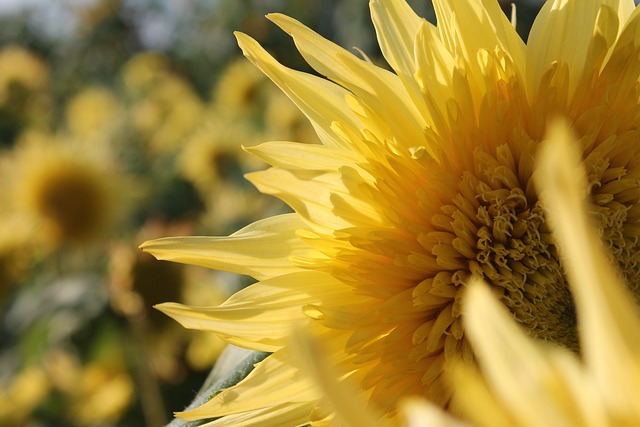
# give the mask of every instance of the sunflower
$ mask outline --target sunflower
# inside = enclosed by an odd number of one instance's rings
[[[132,107],[132,118],[135,129],[148,146],[150,154],[155,156],[175,152],[191,133],[202,118],[204,110],[204,105],[189,83],[176,74],[160,75],[144,97],[139,99]]]
[[[234,181],[237,175],[241,179],[243,170],[250,170],[251,167],[240,154],[242,153],[241,145],[251,141],[255,141],[257,137],[256,132],[244,123],[237,123],[233,125],[220,120],[207,120],[204,125],[195,130],[182,149],[179,158],[179,167],[183,176],[194,184],[204,197],[208,195],[226,180]]]
[[[252,276],[259,281],[215,308],[196,308],[170,303],[159,308],[187,327],[214,331],[231,343],[271,353],[245,380],[219,394],[197,409],[177,414],[185,420],[224,416],[210,425],[300,425],[330,421],[333,415],[317,409],[321,394],[293,365],[286,339],[292,322],[306,323],[326,347],[339,375],[357,384],[362,395],[389,419],[396,417],[398,399],[408,395],[420,395],[437,405],[448,407],[453,393],[443,375],[453,360],[473,360],[474,354],[465,333],[461,306],[470,277],[483,278],[504,307],[533,338],[579,351],[574,303],[544,211],[545,205],[533,186],[534,158],[550,121],[563,116],[576,135],[587,180],[592,217],[623,278],[637,299],[640,205],[639,131],[640,17],[632,1],[550,1],[543,6],[525,45],[496,2],[475,0],[456,1],[434,0],[438,27],[418,17],[403,0],[371,0],[371,12],[382,53],[394,72],[387,71],[338,47],[291,18],[276,13],[267,17],[291,36],[303,57],[325,79],[283,67],[246,34],[236,34],[245,55],[281,88],[308,117],[321,140],[321,146],[275,141],[248,149],[274,167],[247,176],[261,192],[279,197],[296,212],[261,220],[226,238],[205,237],[171,238],[146,243],[143,248],[158,257]]]
[[[223,113],[228,114],[232,117],[251,115],[259,108],[259,104],[264,103],[266,77],[244,60],[236,59],[225,68],[212,91],[212,98],[216,107]]]
[[[32,412],[40,403],[46,399],[51,387],[50,381],[42,368],[31,365],[23,368],[18,372],[8,381],[5,378],[0,385],[0,397],[4,403],[0,408],[0,421],[5,425],[28,425]]]
[[[143,52],[132,57],[121,69],[120,76],[127,94],[134,98],[138,97],[142,97],[153,90],[154,86],[156,86],[171,75],[171,68],[168,60],[164,55],[154,52]]]
[[[173,70],[167,57],[157,53],[145,52],[135,56],[123,66],[120,75],[127,97],[131,99],[130,111],[131,121],[137,136],[143,140],[147,146],[152,157],[169,153],[174,153],[180,145],[190,134],[203,117],[205,105],[187,80]]]
[[[88,87],[73,96],[67,104],[65,110],[65,117],[68,127],[72,134],[82,138],[89,139],[103,134],[110,135],[118,123],[122,108],[114,93],[106,89],[99,87]]]
[[[5,154],[0,165],[2,180],[0,192],[5,202],[1,210],[17,224],[15,230],[29,230],[32,241],[49,249],[87,244],[92,242],[114,226],[133,199],[131,195],[135,191],[133,182],[111,164],[112,160],[100,150],[94,152],[84,145],[76,144],[49,134],[29,130],[21,136],[12,151]],[[119,190],[123,185],[130,189],[126,195]]]
[[[18,133],[27,126],[40,126],[49,122],[50,114],[52,107],[52,101],[48,90],[50,82],[50,71],[48,65],[39,57],[32,52],[19,45],[8,44],[0,47],[0,145],[11,146]]]
[[[45,89],[49,81],[49,70],[46,64],[39,58],[29,51],[22,47],[17,45],[6,45],[0,52],[0,106],[16,100],[12,98],[12,91],[25,91],[28,95]]]

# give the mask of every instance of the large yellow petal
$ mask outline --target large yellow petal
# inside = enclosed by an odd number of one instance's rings
[[[602,391],[602,397],[615,414],[630,419],[640,419],[640,408],[636,397],[640,394],[640,319],[634,299],[613,269],[605,253],[598,234],[585,214],[588,210],[584,198],[586,191],[585,173],[578,164],[580,158],[574,140],[564,125],[557,125],[550,133],[540,155],[537,182],[543,194],[550,217],[550,222],[554,230],[565,258],[564,266],[567,271],[574,296],[581,332],[582,348],[585,361]]]
[[[235,414],[228,415],[211,422],[203,424],[199,427],[277,427],[288,426],[295,427],[307,425],[318,402],[312,401],[311,402],[289,403],[268,407],[257,410]]]
[[[317,402],[321,396],[309,379],[292,366],[291,356],[289,350],[285,348],[276,352],[257,364],[254,370],[238,384],[223,391],[198,408],[176,414],[181,418],[188,420],[216,417],[257,410],[274,406],[284,405],[280,409],[289,404],[293,405],[308,402]]]
[[[620,22],[623,23],[627,22],[627,21],[635,11],[636,7],[634,0],[620,0],[618,5],[618,9],[617,11],[620,18]]]
[[[331,124],[336,120],[356,131],[360,126],[357,119],[346,105],[345,98],[346,90],[324,79],[305,73],[293,70],[281,65],[271,56],[252,38],[242,33],[236,33],[238,43],[246,57],[253,63],[283,91],[310,120],[320,139],[325,145],[334,146],[344,146],[344,141],[335,135],[331,129]]]
[[[389,133],[375,135],[381,140],[395,139],[401,144],[405,144],[406,148],[413,146],[423,138],[423,130],[426,123],[424,118],[416,109],[411,97],[407,92],[398,76],[356,57],[342,48],[327,40],[292,18],[279,14],[271,14],[267,17],[292,36],[301,54],[314,69],[348,89],[378,117],[386,123]]]
[[[615,0],[608,1],[554,0],[547,2],[540,11],[533,25],[528,39],[526,60],[527,80],[527,90],[531,101],[535,100],[542,77],[554,63],[567,63],[569,71],[568,94],[572,97],[585,69],[585,63],[587,59],[593,34],[597,31],[602,31],[601,25],[612,20],[597,20],[602,8],[610,8],[615,15],[628,13],[628,5],[625,0],[622,4]],[[613,34],[615,35],[619,29],[617,27]]]
[[[272,352],[284,347],[292,322],[304,319],[303,306],[310,304],[337,304],[345,300],[351,301],[354,297],[352,291],[327,273],[312,271],[300,271],[265,280],[247,287],[233,295],[221,305],[216,307],[195,307],[172,303],[159,304],[155,307],[175,319],[186,328],[215,332],[232,344],[261,351]]]
[[[356,166],[357,156],[353,151],[336,147],[280,141],[272,141],[252,147],[245,147],[245,150],[263,160],[273,166],[286,169],[301,169],[313,171],[335,171],[344,166],[349,165]]]
[[[464,0],[460,1],[434,0],[434,6],[438,21],[438,28],[443,42],[452,54],[463,56],[477,71],[477,64],[476,55],[482,50],[493,52],[497,46],[509,55],[521,75],[524,75],[525,63],[525,45],[499,6],[498,2],[491,0]]]
[[[399,404],[401,414],[406,420],[406,427],[470,427],[468,424],[464,423],[445,412],[439,407],[425,400],[414,397],[401,400]]]
[[[636,8],[624,25],[614,45],[610,50],[597,82],[602,86],[606,85],[606,103],[611,112],[604,125],[612,131],[618,131],[618,125],[624,128],[636,128],[637,112],[638,106],[636,102],[629,102],[630,99],[638,99],[638,81],[640,77],[640,8]],[[586,92],[593,90],[596,94],[603,90],[592,86]]]
[[[297,364],[313,381],[322,393],[331,410],[336,413],[336,419],[340,420],[342,425],[353,427],[391,427],[387,420],[383,419],[379,413],[367,403],[358,389],[348,378],[338,383],[338,375],[328,358],[324,348],[319,344],[299,329],[292,334],[291,344]]]
[[[296,237],[296,231],[307,226],[294,214],[285,214],[258,221],[242,229],[228,237],[210,237],[194,236],[162,238],[146,242],[140,246],[145,251],[150,253],[159,259],[189,264],[251,276],[259,280],[299,270],[290,263],[290,257],[302,255],[308,252],[309,247]]]
[[[441,134],[447,130],[448,123],[446,111],[448,101],[454,97],[454,75],[455,61],[453,57],[443,44],[437,33],[429,24],[425,23],[420,27],[416,37],[415,49],[416,53],[416,67],[415,78],[424,97],[436,133]]]
[[[370,5],[371,15],[376,31],[379,45],[386,60],[399,75],[411,76],[415,70],[414,45],[419,26],[426,21],[418,16],[404,0],[371,0]]]
[[[432,124],[429,111],[422,96],[419,84],[415,78],[417,55],[415,47],[416,36],[421,25],[427,25],[435,31],[434,27],[425,20],[417,16],[408,4],[403,0],[372,0],[370,4],[371,16],[375,27],[379,45],[386,60],[396,72],[405,86],[418,112],[428,124]]]
[[[519,426],[526,427],[548,426],[569,427],[576,425],[605,425],[605,412],[594,397],[594,390],[583,379],[578,360],[571,353],[564,349],[548,347],[527,337],[524,331],[520,329],[506,310],[490,292],[488,285],[472,281],[466,295],[464,324],[485,378],[490,387]]]

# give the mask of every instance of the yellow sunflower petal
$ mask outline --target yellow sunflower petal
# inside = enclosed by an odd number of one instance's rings
[[[191,307],[173,303],[160,304],[155,307],[175,319],[186,328],[215,332],[228,342],[243,347],[261,351],[273,352],[281,348],[286,344],[292,322],[306,318],[302,306],[320,302],[333,304],[348,299],[353,292],[343,286],[327,273],[308,271],[301,271],[280,276],[262,281],[239,291],[218,307]]]
[[[406,76],[411,76],[415,70],[414,43],[419,26],[423,23],[425,19],[419,18],[405,1],[393,0],[372,0],[370,5],[372,20],[376,29],[378,41],[382,52],[387,61],[397,73]]]
[[[290,257],[305,253],[309,248],[295,236],[296,231],[305,227],[301,220],[294,214],[285,214],[258,221],[227,237],[207,237],[193,236],[158,239],[146,242],[140,247],[145,251],[150,253],[159,259],[201,266],[251,276],[258,280],[299,270],[289,262]]]
[[[517,422],[510,413],[508,406],[504,404],[488,385],[477,366],[472,366],[458,362],[446,375],[459,391],[455,396],[452,403],[457,413],[465,413],[464,418],[475,427],[514,427],[518,426]]]
[[[332,410],[336,411],[336,417],[345,425],[351,427],[388,427],[389,423],[372,409],[366,410],[367,402],[359,392],[348,379],[340,383],[338,381],[338,375],[334,370],[322,348],[301,330],[297,329],[293,335],[291,344],[299,366],[314,382],[319,388]]]
[[[438,20],[438,27],[443,41],[451,53],[465,57],[470,64],[477,66],[476,55],[483,50],[491,52],[498,46],[510,56],[520,73],[524,75],[525,57],[525,44],[516,32],[512,25],[500,8],[498,3],[493,1],[468,0],[460,1],[434,0],[434,6]]]
[[[464,423],[444,412],[441,409],[425,400],[413,397],[402,400],[399,405],[401,412],[406,420],[406,427],[470,427]]]
[[[331,125],[334,121],[338,121],[357,130],[359,126],[356,119],[345,104],[346,91],[338,86],[315,76],[286,68],[280,64],[272,57],[252,38],[242,33],[235,33],[240,47],[245,55],[277,85],[283,90],[306,116],[310,120],[320,139],[325,145],[334,146],[343,146],[344,142],[331,131]],[[321,97],[315,96],[321,92]]]
[[[640,391],[640,341],[637,334],[640,329],[640,318],[633,298],[626,290],[625,284],[620,281],[604,252],[597,233],[584,213],[587,209],[582,196],[586,193],[584,173],[578,165],[579,156],[574,140],[565,126],[557,125],[551,132],[540,156],[538,183],[544,190],[552,225],[559,238],[566,258],[565,264],[571,282],[582,332],[581,337],[585,361],[593,373],[607,403],[615,412],[628,415],[630,419],[640,419],[640,408],[637,404],[637,397]]]
[[[467,298],[465,324],[487,381],[519,426],[559,426],[588,425],[586,415],[599,414],[599,422],[604,421],[603,412],[597,412],[584,406],[590,399],[580,399],[587,391],[580,388],[583,384],[571,378],[579,378],[580,374],[577,361],[572,354],[563,349],[555,348],[546,348],[526,337],[491,293],[486,285],[473,282],[467,292]]]
[[[423,23],[420,27],[418,32],[415,46],[416,54],[416,67],[415,78],[424,97],[436,132],[443,132],[447,124],[445,111],[448,100],[454,97],[453,85],[455,61],[440,39],[436,31],[428,23]]]
[[[416,49],[416,37],[421,26],[428,26],[435,33],[435,28],[425,20],[417,16],[406,2],[399,0],[375,0],[370,2],[371,17],[375,27],[379,45],[386,60],[396,72],[405,86],[418,112],[429,125],[431,124],[430,111],[421,94],[419,83],[414,77],[418,55]]]
[[[638,91],[637,83],[640,76],[640,8],[636,8],[626,22],[620,22],[620,34],[615,42],[609,41],[613,46],[608,52],[600,74],[601,82],[615,81],[617,83],[607,88],[607,102],[612,113],[605,126],[614,131],[620,126],[633,128],[633,122],[637,114],[637,104],[628,102],[630,95]],[[594,87],[590,84],[588,92]],[[604,28],[599,33],[605,33]],[[595,89],[599,91],[603,89]]]
[[[620,17],[622,22],[626,22],[629,18],[635,11],[636,7],[636,4],[634,0],[619,0],[618,13]]]
[[[202,424],[201,427],[277,427],[288,426],[295,427],[308,425],[311,413],[315,410],[316,402],[304,402],[293,404],[283,404],[264,408],[252,411],[229,415],[218,419],[209,423]]]
[[[177,413],[179,417],[188,420],[194,420],[221,416],[251,411],[269,407],[283,405],[280,409],[307,402],[317,402],[320,396],[308,378],[304,376],[295,368],[291,364],[291,357],[288,348],[276,352],[257,364],[250,374],[238,384],[223,391],[215,396],[205,404],[193,410]]]
[[[335,147],[330,147],[308,144],[302,144],[294,142],[276,141],[272,141],[252,147],[243,148],[250,153],[255,155],[271,165],[281,168],[292,169],[301,169],[315,171],[334,171],[341,167],[351,164],[355,166],[357,158],[355,152]]]
[[[588,42],[592,37],[597,24],[601,8],[611,8],[617,16],[620,2],[616,1],[607,2],[603,1],[554,0],[546,2],[538,15],[530,32],[527,45],[527,87],[530,97],[535,98],[538,90],[537,86],[543,76],[554,63],[566,63],[569,71],[568,92],[570,97],[573,94],[584,70],[589,46]],[[628,13],[628,6],[622,6],[623,12]]]

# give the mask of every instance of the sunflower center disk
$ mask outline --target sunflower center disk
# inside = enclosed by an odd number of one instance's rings
[[[523,184],[516,174],[512,155],[507,145],[498,146],[494,155],[480,148],[475,149],[472,165],[463,172],[450,201],[431,211],[431,224],[435,229],[419,239],[424,249],[432,255],[440,268],[431,284],[430,294],[453,298],[456,302],[463,285],[471,275],[481,277],[491,285],[504,304],[533,337],[558,343],[573,350],[578,348],[575,317],[572,299],[548,228],[544,219],[544,210],[536,195],[528,186],[528,178]],[[449,336],[462,338],[462,333],[455,333],[460,312],[458,303],[454,302],[451,328],[441,331],[445,335],[445,357],[448,349],[459,352],[461,343],[446,345]]]
[[[55,238],[71,242],[84,240],[96,233],[106,220],[106,214],[108,194],[104,184],[100,180],[101,176],[86,166],[69,163],[43,172],[36,180],[32,192],[26,195],[27,203],[33,204],[33,209],[45,218]]]
[[[477,275],[494,286],[502,302],[533,337],[558,343],[573,350],[578,348],[575,314],[570,293],[562,271],[550,233],[544,221],[544,212],[540,202],[536,200],[528,200],[523,189],[516,185],[512,186],[504,185],[509,181],[494,178],[480,181],[468,174],[462,180],[476,188],[476,211],[467,218],[476,228],[475,241],[464,242],[467,246],[472,243],[475,250],[468,258],[468,270],[463,273]],[[460,248],[460,244],[455,239],[452,246]],[[464,275],[461,270],[457,275]]]
[[[442,379],[443,363],[457,358],[474,359],[461,323],[462,307],[465,285],[472,276],[479,277],[491,285],[495,294],[531,337],[555,343],[576,352],[579,348],[574,304],[561,263],[561,256],[545,219],[544,196],[539,197],[532,183],[533,161],[539,140],[520,128],[498,140],[508,142],[495,144],[487,137],[466,152],[449,155],[442,160],[408,158],[397,155],[367,165],[372,174],[378,177],[373,194],[379,204],[381,196],[391,224],[389,228],[372,232],[350,230],[349,245],[343,248],[333,265],[344,280],[351,282],[360,294],[367,294],[383,302],[368,316],[359,316],[348,350],[359,354],[358,359],[367,363],[375,361],[375,367],[364,378],[363,385],[370,384],[375,395],[385,396],[385,378],[408,393],[421,392],[434,402],[446,405],[450,396]],[[592,219],[600,227],[602,240],[632,290],[640,294],[634,285],[640,277],[639,241],[636,237],[640,221],[638,155],[630,142],[631,135],[620,138],[605,138],[578,128],[582,133],[583,162],[588,176]]]

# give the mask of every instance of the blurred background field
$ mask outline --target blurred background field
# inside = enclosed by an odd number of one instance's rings
[[[241,57],[232,34],[236,30],[247,32],[289,67],[309,71],[288,38],[263,17],[267,12],[283,12],[298,19],[349,50],[354,45],[378,64],[380,56],[365,0],[57,0],[0,0],[0,426],[158,426],[168,423],[172,412],[188,405],[225,345],[211,334],[185,330],[152,308],[155,303],[174,301],[195,305],[215,305],[251,281],[246,278],[155,260],[136,249],[141,242],[155,237],[198,234],[226,235],[255,220],[288,210],[281,202],[260,195],[243,178],[243,174],[266,166],[240,149],[272,139],[318,143],[312,129],[287,98]],[[525,2],[518,4],[519,30],[526,34],[537,6]],[[411,1],[418,14],[435,21],[429,1]]]

